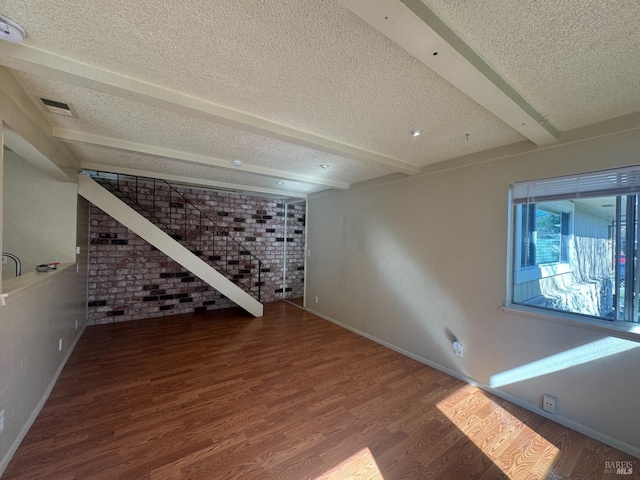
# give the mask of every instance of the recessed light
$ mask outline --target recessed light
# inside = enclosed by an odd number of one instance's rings
[[[276,184],[278,185],[282,185],[285,183],[282,181],[277,181]]]
[[[326,164],[321,164],[320,167],[324,169],[326,169],[330,168],[330,165]]]
[[[418,130],[411,130],[411,136],[416,137],[420,136],[422,132]]]
[[[234,166],[238,167],[242,165],[242,161],[238,160],[233,160],[233,162],[232,162]]]

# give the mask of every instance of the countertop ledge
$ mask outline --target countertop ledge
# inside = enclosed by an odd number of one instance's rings
[[[12,278],[2,282],[2,293],[0,293],[0,306],[5,306],[7,298],[14,294],[30,288],[35,285],[52,278],[62,271],[76,265],[75,263],[62,263],[58,265],[57,269],[46,272],[38,272],[34,271],[26,273],[18,277]]]

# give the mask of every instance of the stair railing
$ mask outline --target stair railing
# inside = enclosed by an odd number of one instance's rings
[[[219,225],[183,194],[165,180],[139,176],[116,174],[98,171],[86,173],[103,186],[185,246],[193,253],[213,265],[233,282],[261,302],[261,276],[263,264],[257,257],[231,236],[229,228]],[[168,202],[157,199],[157,193],[163,189],[168,194]],[[188,209],[194,213],[189,215]],[[252,272],[257,269],[257,273]]]

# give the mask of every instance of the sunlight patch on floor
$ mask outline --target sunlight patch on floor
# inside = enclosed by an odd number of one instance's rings
[[[314,480],[344,480],[348,479],[379,480],[384,480],[384,479],[371,452],[368,448],[364,448],[347,459],[335,467],[319,476]]]
[[[485,395],[479,388],[468,385],[461,388],[436,404],[437,408],[496,466],[511,479],[536,478],[545,479],[559,452],[558,448],[524,423]]]

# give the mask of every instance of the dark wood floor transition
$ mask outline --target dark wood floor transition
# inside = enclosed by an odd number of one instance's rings
[[[286,302],[266,305],[264,318],[253,319],[235,310],[172,317],[87,328],[42,411],[5,472],[2,480],[249,479],[481,479],[640,478],[606,473],[606,461],[637,461],[632,457],[468,385],[312,315]]]

